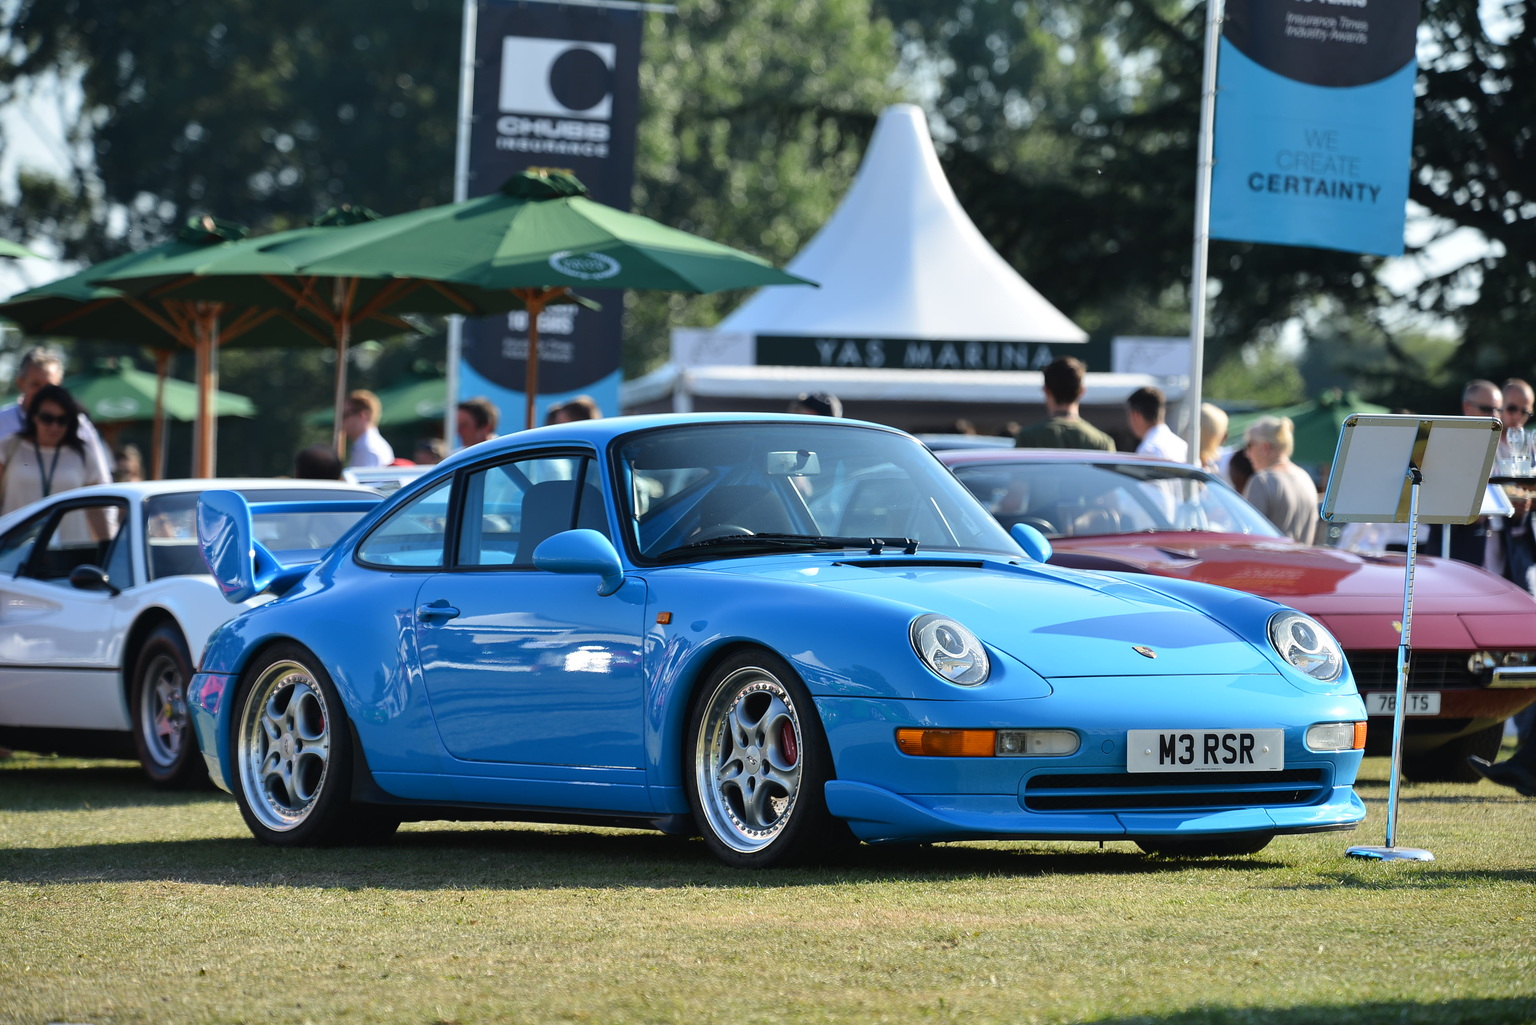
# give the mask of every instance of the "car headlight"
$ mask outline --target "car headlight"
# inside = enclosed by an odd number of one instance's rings
[[[910,627],[910,638],[915,652],[930,669],[947,681],[961,686],[975,686],[985,682],[990,673],[990,661],[985,649],[977,637],[965,627],[951,618],[936,614],[926,614],[915,618]]]
[[[1337,642],[1321,624],[1304,614],[1291,609],[1274,614],[1269,621],[1268,632],[1270,642],[1276,651],[1288,664],[1320,682],[1330,682],[1338,679],[1342,674],[1345,664],[1343,653]]]

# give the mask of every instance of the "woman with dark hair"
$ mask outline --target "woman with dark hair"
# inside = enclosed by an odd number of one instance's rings
[[[103,463],[97,446],[86,444],[80,436],[80,410],[72,396],[62,386],[49,384],[39,389],[28,404],[26,424],[21,432],[0,443],[0,516],[61,491],[89,485],[110,482],[111,474]]]

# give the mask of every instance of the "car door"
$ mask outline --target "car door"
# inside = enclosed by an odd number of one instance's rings
[[[44,513],[12,529],[0,541],[0,722],[7,725],[85,729],[124,730],[130,727],[121,685],[122,645],[132,617],[131,599],[104,588],[79,588],[70,583],[71,572],[83,565],[102,567],[113,587],[121,591],[132,586],[131,534],[126,502],[113,497],[59,502]]]
[[[417,634],[424,681],[443,742],[455,757],[469,761],[636,770],[642,769],[643,684],[641,654],[645,585],[632,579],[616,595],[599,596],[594,576],[550,573],[533,566],[532,551],[550,535],[579,525],[613,537],[594,459],[580,454],[545,454],[508,460],[461,474],[459,510],[451,569],[426,578],[417,598]]]

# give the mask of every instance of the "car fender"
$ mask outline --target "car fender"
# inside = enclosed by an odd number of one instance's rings
[[[646,669],[646,743],[653,779],[663,786],[679,786],[687,744],[686,727],[694,695],[721,660],[744,648],[767,649],[789,662],[813,697],[854,697],[940,700],[983,691],[999,701],[1042,698],[1053,692],[1046,681],[1006,653],[992,650],[993,675],[982,688],[965,688],[947,682],[927,668],[914,651],[908,634],[911,621],[931,610],[884,598],[842,591],[826,592],[806,583],[755,576],[750,587],[722,587],[721,572],[676,569],[647,578],[649,599],[646,620],[650,625],[644,644]]]

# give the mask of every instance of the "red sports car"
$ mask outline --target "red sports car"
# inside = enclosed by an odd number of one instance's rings
[[[1282,534],[1223,481],[1193,467],[1140,456],[1075,450],[953,449],[937,454],[1006,527],[1028,522],[1052,540],[1055,564],[1091,569],[1148,573],[1222,585],[1281,601],[1320,619],[1341,642],[1373,721],[1367,751],[1389,752],[1405,574],[1403,553],[1370,554],[1298,544]],[[1495,758],[1506,718],[1536,701],[1536,600],[1514,584],[1470,564],[1424,556],[1415,561],[1413,618],[1403,757],[1403,774],[1415,781],[1472,781],[1479,778],[1465,762],[1470,753]]]

